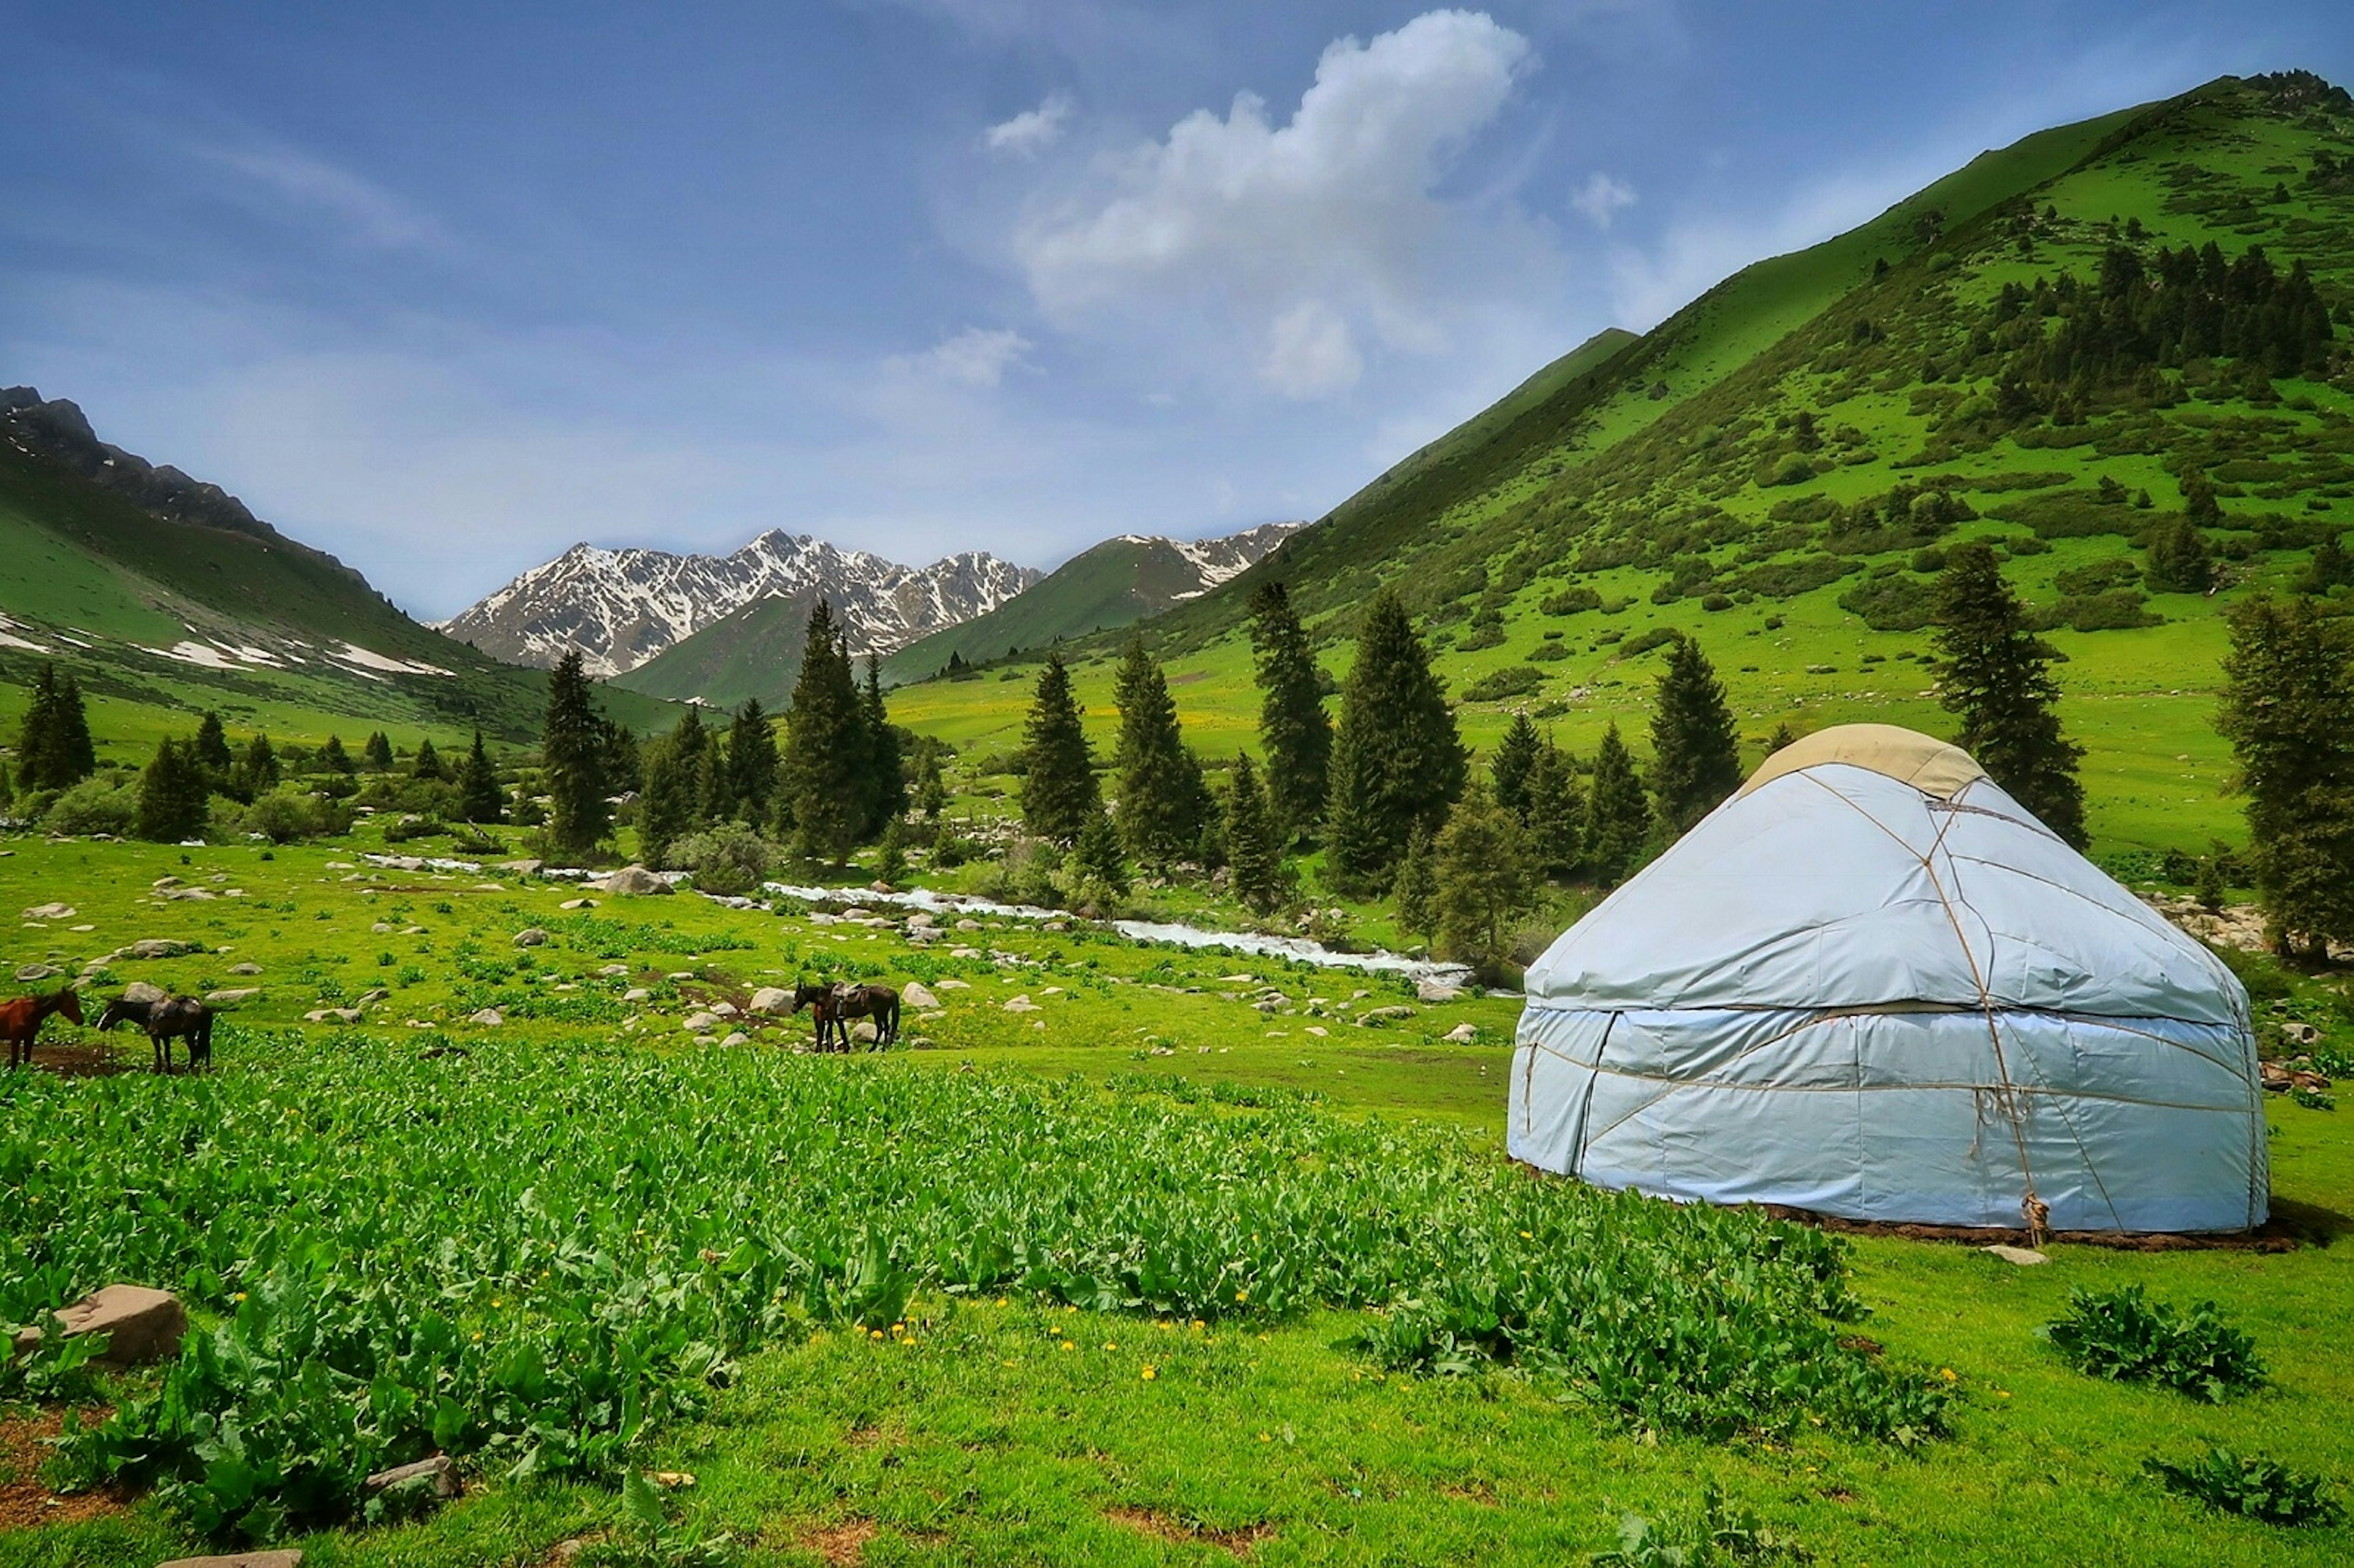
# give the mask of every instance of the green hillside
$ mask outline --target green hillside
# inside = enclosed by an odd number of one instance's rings
[[[1497,409],[1368,486],[1247,574],[1149,624],[1196,744],[1213,751],[1249,743],[1256,705],[1241,626],[1246,595],[1267,574],[1288,581],[1332,661],[1345,660],[1352,607],[1381,583],[1400,586],[1433,631],[1470,740],[1484,746],[1523,707],[1582,750],[1612,718],[1639,730],[1655,673],[1650,652],[1673,630],[1698,635],[1717,663],[1754,745],[1783,721],[1802,729],[1858,717],[1943,727],[1921,657],[1924,593],[1943,546],[1978,536],[1996,542],[2065,654],[2063,717],[2084,744],[2093,829],[2105,843],[2197,847],[2238,827],[2211,720],[2223,608],[2252,588],[2296,579],[2354,502],[2354,417],[2344,328],[2354,287],[2354,103],[2316,78],[2221,79],[2182,98],[2044,132],[1979,160],[1846,236],[1738,273],[1649,334],[1506,417]],[[2224,570],[2212,596],[2150,590],[2142,546],[2185,504],[2176,471],[2189,462],[2211,479],[2223,514],[2203,531]],[[1007,679],[928,684],[899,694],[895,714],[952,738],[1002,747],[1020,721],[1019,669]],[[1093,724],[1109,725],[1107,639],[1071,650]]]
[[[513,741],[535,736],[545,701],[546,673],[501,664],[414,621],[334,560],[281,537],[158,517],[56,460],[13,440],[0,441],[0,550],[10,566],[0,577],[0,733],[10,734],[34,669],[46,658],[73,672],[90,699],[99,737],[140,757],[156,735],[186,728],[189,715],[213,707],[234,727],[265,727],[289,738],[384,730],[450,736],[477,726]],[[631,693],[609,695],[614,715],[641,728],[664,722],[663,705]]]
[[[652,696],[680,701],[695,699],[730,709],[755,696],[772,712],[786,708],[797,678],[815,594],[798,594],[751,600],[715,623],[678,641],[644,664],[613,678],[612,684]]]

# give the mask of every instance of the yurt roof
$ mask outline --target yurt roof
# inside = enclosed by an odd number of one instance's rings
[[[1950,800],[1964,786],[1988,776],[1975,759],[1958,747],[1900,726],[1869,722],[1831,726],[1807,736],[1773,753],[1737,791],[1744,796],[1778,778],[1825,763],[1843,763],[1877,772],[1941,800]]]

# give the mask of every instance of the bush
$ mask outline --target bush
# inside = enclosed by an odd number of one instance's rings
[[[1467,685],[1460,694],[1462,700],[1471,702],[1498,701],[1536,690],[1543,683],[1543,673],[1530,665],[1505,666],[1493,671]]]
[[[260,834],[276,845],[315,837],[338,835],[349,832],[353,812],[340,802],[322,798],[293,786],[283,786],[262,795],[239,815],[241,832]]]
[[[1630,1514],[1620,1520],[1617,1548],[1593,1555],[1594,1568],[1717,1568],[1721,1565],[1810,1563],[1812,1555],[1794,1542],[1764,1526],[1752,1510],[1727,1506],[1713,1482],[1706,1484],[1698,1515],[1687,1520],[1664,1524]]]
[[[2242,1457],[2221,1447],[2211,1447],[2203,1457],[2184,1467],[2154,1458],[2145,1461],[2144,1469],[2169,1490],[2195,1499],[2218,1510],[2264,1522],[2291,1527],[2334,1526],[2345,1521],[2347,1510],[2334,1499],[2323,1495],[2324,1478],[2301,1473],[2268,1460]]]
[[[1601,609],[1603,600],[1594,588],[1575,585],[1542,599],[1539,608],[1547,616],[1564,617]]]
[[[689,835],[672,843],[665,857],[672,867],[690,873],[698,890],[726,895],[747,894],[765,880],[781,854],[779,848],[749,828],[728,822]]]
[[[387,824],[384,832],[384,839],[387,845],[408,842],[419,839],[440,836],[449,832],[448,826],[434,816],[420,817],[403,817]]]
[[[101,773],[71,787],[55,799],[42,818],[43,825],[51,832],[78,836],[102,833],[125,836],[131,832],[136,820],[139,793],[129,775]]]
[[[2182,1315],[2167,1304],[2147,1302],[2139,1285],[2099,1294],[2072,1287],[2067,1316],[2046,1327],[2051,1341],[2074,1368],[2089,1374],[2118,1381],[2153,1380],[2210,1403],[2220,1403],[2228,1393],[2258,1385],[2265,1374],[2252,1337],[2226,1323],[2212,1301],[2200,1302]]]

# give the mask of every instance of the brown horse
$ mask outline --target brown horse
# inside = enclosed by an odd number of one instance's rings
[[[870,1018],[876,1020],[877,1036],[873,1049],[883,1050],[897,1040],[900,1003],[897,991],[887,987],[868,985],[848,986],[837,984],[829,986],[796,985],[792,1011],[798,1012],[804,1005],[811,1008],[817,1027],[817,1051],[828,1051],[830,1037],[839,1041],[839,1049],[846,1054],[852,1047],[849,1019]]]
[[[78,995],[71,986],[51,995],[19,998],[0,1003],[0,1039],[9,1045],[11,1070],[30,1063],[36,1036],[46,1017],[58,1012],[78,1026],[84,1022]]]
[[[213,1012],[193,997],[170,997],[157,1002],[145,1002],[119,998],[107,1004],[96,1026],[102,1033],[127,1021],[139,1024],[149,1037],[154,1056],[154,1072],[171,1072],[170,1038],[180,1037],[186,1039],[190,1071],[210,1065]]]

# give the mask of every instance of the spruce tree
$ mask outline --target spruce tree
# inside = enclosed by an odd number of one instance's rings
[[[2230,611],[2231,643],[2218,729],[2232,743],[2250,832],[2249,857],[2276,952],[2317,960],[2326,957],[2329,943],[2354,940],[2354,656],[2338,626],[2317,615],[2311,600],[2262,596],[2244,600]]]
[[[504,797],[495,768],[488,758],[482,731],[474,730],[472,746],[459,774],[460,812],[463,821],[479,824],[498,823],[504,816]]]
[[[2200,527],[2185,515],[2159,526],[2146,547],[2145,581],[2152,592],[2205,593],[2213,584],[2214,560]]]
[[[1124,897],[1129,890],[1130,880],[1118,831],[1108,815],[1097,808],[1081,827],[1067,863],[1070,871],[1075,902],[1109,901]]]
[[[1331,724],[1322,704],[1321,678],[1304,629],[1283,584],[1270,580],[1253,594],[1249,606],[1257,678],[1262,693],[1260,735],[1267,759],[1267,783],[1272,811],[1284,837],[1311,833],[1323,816],[1329,794],[1329,771],[1332,745]]]
[[[1527,781],[1528,805],[1524,814],[1529,832],[1532,861],[1542,874],[1551,876],[1567,876],[1578,865],[1585,832],[1586,804],[1570,757],[1548,737],[1539,747]]]
[[[27,790],[65,788],[69,781],[51,782],[52,778],[63,779],[56,747],[58,696],[58,679],[54,665],[45,662],[36,673],[23,717],[16,751],[16,769],[19,786]]]
[[[870,653],[866,658],[865,679],[861,696],[861,722],[865,742],[868,808],[865,835],[871,837],[903,817],[907,808],[907,791],[900,736],[890,722],[879,676],[879,657]]]
[[[1397,924],[1403,933],[1420,936],[1427,943],[1435,940],[1437,927],[1437,891],[1431,839],[1427,832],[1418,827],[1409,840],[1406,851],[1400,861],[1392,891]]]
[[[893,817],[885,825],[878,845],[876,879],[889,886],[896,886],[906,880],[908,872],[905,849],[906,827],[904,817]]]
[[[2083,791],[2076,771],[2082,749],[2066,739],[2055,709],[2060,689],[2049,670],[2058,652],[2031,630],[2024,609],[2004,577],[1991,549],[1981,541],[1955,546],[1936,583],[1936,663],[1941,704],[1962,720],[1955,743],[1972,755],[1998,784],[2072,847],[2086,847]]]
[[[726,773],[733,814],[757,827],[770,819],[779,775],[779,756],[772,726],[758,698],[752,697],[734,715],[726,747]]]
[[[256,732],[235,764],[234,785],[243,798],[249,800],[269,792],[281,781],[282,769],[266,732]]]
[[[605,723],[596,710],[579,652],[566,652],[550,675],[548,703],[542,732],[543,762],[550,805],[546,832],[550,850],[559,853],[586,856],[605,835],[610,825],[606,761],[608,740]],[[374,768],[382,735],[371,736],[367,755]],[[384,767],[390,768],[389,744],[383,745]]]
[[[58,681],[55,724],[57,764],[64,776],[63,789],[90,777],[97,770],[94,745],[78,681],[70,673]]]
[[[165,737],[142,778],[134,830],[140,838],[175,843],[200,833],[207,820],[209,790],[205,770],[196,757],[193,744]]]
[[[1612,885],[1623,879],[1642,853],[1650,827],[1651,816],[1641,779],[1613,720],[1596,749],[1588,793],[1581,863],[1587,874],[1599,882]]]
[[[1766,743],[1766,754],[1769,757],[1795,743],[1800,737],[1787,720],[1779,723]]]
[[[2296,592],[2326,596],[2331,588],[2354,583],[2354,556],[2344,549],[2338,535],[2332,535],[2324,538],[2315,548],[2313,556],[2297,581]]]
[[[1133,858],[1163,872],[1175,861],[1195,853],[1207,815],[1204,788],[1199,765],[1183,745],[1179,719],[1161,667],[1148,654],[1140,634],[1130,641],[1116,678],[1115,701],[1121,717],[1117,759],[1119,783],[1115,821],[1125,847]]]
[[[860,697],[843,643],[836,634],[830,604],[822,597],[811,612],[791,707],[783,761],[783,789],[792,815],[796,841],[803,855],[843,866],[865,827],[871,799],[866,771],[867,744]]]
[[[411,763],[410,775],[417,779],[429,781],[446,781],[448,776],[440,761],[438,751],[430,738],[427,736],[421,739]]]
[[[317,761],[320,771],[349,776],[355,772],[355,765],[338,735],[331,733],[319,753]]]
[[[1496,802],[1484,782],[1474,780],[1433,844],[1434,901],[1439,951],[1471,966],[1484,978],[1497,978],[1510,951],[1517,922],[1530,906],[1533,883],[1523,827],[1517,816]]]
[[[1273,914],[1284,902],[1282,845],[1267,798],[1247,753],[1238,753],[1227,781],[1224,838],[1232,890],[1248,909],[1263,917]]]
[[[1491,778],[1495,802],[1527,822],[1530,815],[1530,780],[1540,749],[1540,736],[1525,712],[1518,713],[1500,741],[1491,763]]]
[[[2194,527],[2211,527],[2222,525],[2223,515],[2213,486],[2204,472],[2194,466],[2187,466],[2180,471],[2179,482],[2184,505],[2184,516]]]
[[[1380,892],[1387,889],[1399,857],[1416,826],[1436,831],[1465,785],[1468,766],[1454,718],[1426,649],[1396,593],[1384,588],[1369,602],[1360,630],[1356,660],[1343,690],[1341,716],[1333,744],[1328,841],[1331,863],[1346,882]]]
[[[699,805],[698,754],[691,746],[681,747],[675,731],[643,748],[642,755],[642,777],[636,804],[639,857],[650,866],[663,866],[673,843],[694,832]]]
[[[1666,666],[1659,681],[1651,725],[1654,761],[1650,780],[1664,836],[1670,841],[1689,830],[1737,789],[1743,779],[1734,719],[1722,685],[1696,640],[1681,636],[1670,645]]]
[[[1027,830],[1038,836],[1065,842],[1073,842],[1100,816],[1100,799],[1088,747],[1080,723],[1082,712],[1073,697],[1068,673],[1058,653],[1050,653],[1038,679],[1024,732],[1022,806]]]
[[[389,772],[395,768],[395,760],[390,744],[387,736],[381,731],[371,733],[365,741],[363,751],[363,767],[371,772]],[[554,700],[554,688],[551,684],[551,705]]]
[[[214,780],[225,783],[235,763],[221,721],[217,712],[207,709],[202,715],[194,740],[196,758]]]
[[[935,736],[922,736],[917,737],[913,764],[916,779],[916,807],[928,821],[938,822],[947,808],[948,795],[941,759],[942,745]]]

